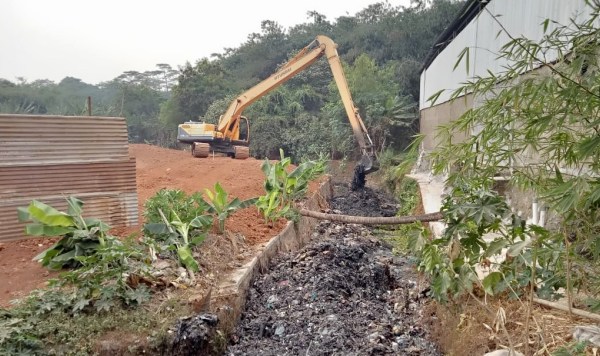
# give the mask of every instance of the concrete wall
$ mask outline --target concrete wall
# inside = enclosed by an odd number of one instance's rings
[[[426,135],[423,144],[423,149],[427,151],[431,151],[440,143],[440,139],[436,135],[438,127],[445,125],[453,121],[462,115],[466,111],[473,106],[473,95],[468,95],[452,101],[448,101],[425,109],[420,111],[420,132]],[[458,135],[452,138],[457,142],[461,142],[466,137]]]
[[[27,206],[33,198],[62,210],[68,208],[64,197],[72,195],[84,201],[84,216],[98,218],[113,227],[130,226],[138,224],[135,160],[129,157],[127,135],[127,126],[124,118],[80,116],[5,115],[0,113],[0,241],[6,241],[26,238],[24,234],[24,223],[18,222],[17,208]]]

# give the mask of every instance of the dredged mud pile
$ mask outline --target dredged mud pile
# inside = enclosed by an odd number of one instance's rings
[[[433,343],[427,340],[427,333],[419,324],[421,303],[424,299],[424,287],[416,283],[417,278],[407,259],[392,255],[389,246],[372,236],[368,228],[357,225],[346,225],[323,221],[316,228],[312,241],[301,250],[275,259],[268,273],[258,276],[251,287],[245,311],[227,350],[227,355],[362,355],[385,354],[412,355],[440,355]],[[388,216],[396,207],[393,200],[378,191],[368,188],[353,192],[343,186],[337,186],[335,197],[331,203],[332,211],[336,213],[370,216]]]

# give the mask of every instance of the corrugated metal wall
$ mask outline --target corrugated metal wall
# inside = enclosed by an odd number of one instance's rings
[[[16,208],[27,206],[32,199],[36,199],[60,209],[66,209],[65,196],[74,195],[84,201],[84,216],[99,218],[113,227],[130,226],[138,224],[135,160],[129,157],[128,151],[127,130],[125,119],[112,117],[72,116],[6,115],[0,114],[0,242],[25,238],[23,234],[24,224],[18,222]]]

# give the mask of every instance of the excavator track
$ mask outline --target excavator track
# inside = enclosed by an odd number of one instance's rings
[[[234,154],[233,158],[238,159],[247,159],[249,156],[249,147],[241,146],[234,146]]]
[[[192,144],[192,156],[194,157],[201,158],[205,158],[209,156],[210,151],[210,147],[208,143],[200,143],[196,142]]]

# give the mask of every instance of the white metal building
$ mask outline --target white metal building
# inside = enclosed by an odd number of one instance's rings
[[[541,40],[544,33],[543,21],[550,19],[548,31],[553,28],[553,21],[566,26],[573,19],[578,19],[589,14],[589,9],[583,0],[468,0],[459,15],[439,37],[425,60],[420,77],[420,113],[421,119],[420,130],[426,137],[423,148],[427,151],[436,147],[435,133],[436,127],[447,123],[457,118],[474,104],[470,94],[460,100],[450,101],[450,94],[473,76],[485,76],[488,70],[494,73],[500,73],[507,62],[497,59],[500,48],[510,40],[503,28],[513,37],[523,36],[535,41]],[[469,72],[467,72],[464,60],[454,71],[453,69],[461,53],[467,46],[469,50]],[[433,105],[428,99],[440,90],[444,90]],[[548,59],[553,61],[550,54]]]

